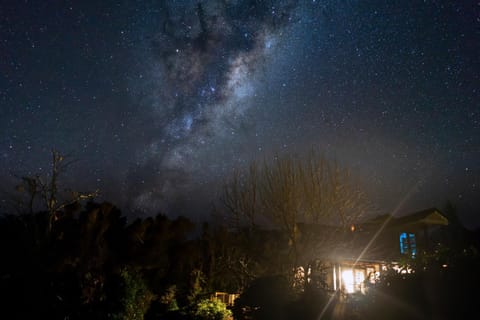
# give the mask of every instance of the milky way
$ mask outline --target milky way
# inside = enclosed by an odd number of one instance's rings
[[[159,122],[161,130],[157,139],[152,141],[148,149],[140,152],[141,162],[149,169],[155,162],[159,174],[152,177],[157,191],[152,191],[150,184],[142,188],[137,185],[130,192],[136,207],[155,206],[163,202],[167,203],[181,191],[188,192],[192,176],[197,181],[208,184],[216,170],[210,170],[219,165],[215,159],[224,159],[221,149],[236,150],[231,144],[232,138],[246,121],[245,115],[254,103],[257,89],[260,84],[264,70],[263,66],[275,52],[275,40],[294,18],[294,3],[287,3],[255,5],[243,2],[228,4],[212,1],[201,3],[194,2],[173,5],[165,4],[158,10],[158,29],[152,29],[147,37],[147,51],[140,53],[146,56],[146,80],[151,94],[146,105],[153,109],[153,121]],[[225,170],[225,166],[220,164],[221,170]],[[133,180],[138,179],[133,173]]]
[[[0,94],[1,112],[0,161],[3,184],[2,208],[6,208],[17,176],[28,174],[47,174],[50,149],[54,148],[78,160],[64,175],[65,184],[78,189],[101,189],[103,199],[114,202],[128,214],[152,214],[162,210],[172,215],[184,214],[196,218],[208,217],[211,204],[234,169],[243,169],[254,159],[269,159],[276,154],[300,154],[314,148],[347,166],[360,177],[380,212],[407,212],[433,206],[442,207],[448,199],[457,204],[463,220],[471,226],[480,224],[478,193],[480,178],[480,108],[479,103],[480,45],[479,6],[473,3],[440,1],[407,3],[403,1],[364,2],[360,1],[161,1],[124,2],[67,1],[61,4],[18,2],[0,3]]]

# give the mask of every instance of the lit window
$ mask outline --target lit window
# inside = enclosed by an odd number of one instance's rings
[[[412,256],[415,256],[416,254],[416,242],[415,235],[412,233],[410,233],[409,236],[409,241],[410,249]]]
[[[353,270],[351,269],[344,269],[342,272],[342,278],[344,289],[347,293],[353,293],[354,291],[354,286],[355,282],[354,281]]]
[[[358,292],[362,290],[362,285],[365,279],[365,274],[364,270],[360,269],[353,269],[347,268],[342,270],[342,286],[346,293],[351,293]]]
[[[403,254],[410,254],[413,256],[417,255],[416,254],[416,242],[415,235],[416,234],[404,232],[400,234],[400,239],[399,237],[400,243],[400,252]]]
[[[408,251],[407,234],[404,232],[400,234],[400,252],[403,254],[407,253]]]

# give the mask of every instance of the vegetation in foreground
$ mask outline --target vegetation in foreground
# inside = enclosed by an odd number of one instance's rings
[[[0,220],[0,251],[3,257],[0,267],[0,290],[3,315],[17,319],[37,317],[57,319],[227,319],[233,315],[235,319],[317,319],[322,312],[326,318],[390,319],[405,318],[452,319],[470,314],[474,310],[477,286],[480,282],[480,260],[475,245],[447,248],[412,264],[416,272],[409,274],[387,273],[378,285],[365,296],[349,297],[348,301],[325,290],[311,286],[295,288],[284,270],[288,262],[288,254],[282,252],[278,237],[258,230],[230,231],[222,227],[213,228],[205,224],[200,235],[194,236],[194,223],[183,217],[170,219],[163,215],[137,220],[127,224],[124,216],[111,204],[88,203],[84,208],[66,208],[50,229],[48,212],[17,215],[4,215]],[[210,301],[214,291],[243,292],[230,310],[223,303]]]

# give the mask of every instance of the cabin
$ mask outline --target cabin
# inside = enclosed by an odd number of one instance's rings
[[[325,283],[328,290],[341,290],[347,293],[366,293],[370,285],[374,285],[382,273],[390,267],[401,272],[411,272],[407,269],[401,269],[398,261],[413,259],[417,256],[426,253],[431,252],[438,243],[446,241],[448,234],[446,228],[448,220],[436,207],[395,218],[391,215],[382,215],[366,221],[360,224],[351,226],[351,232],[345,246],[340,246],[340,248],[331,254],[328,260],[330,261],[324,269]]]
[[[350,226],[349,230],[335,226],[297,223],[298,239],[307,238],[315,244],[304,251],[306,261],[310,260],[307,264],[306,271],[303,266],[296,269],[296,276],[301,284],[304,280],[314,286],[333,291],[341,291],[349,294],[358,293],[366,294],[371,286],[375,285],[383,273],[391,268],[401,272],[408,272],[412,270],[402,268],[402,262],[432,251],[438,243],[445,243],[448,239],[449,234],[446,228],[449,223],[446,217],[436,207],[398,217],[386,214]],[[210,298],[224,302],[228,306],[232,306],[238,295],[224,292],[217,292]],[[283,244],[279,247],[287,250],[290,245],[287,238],[274,230],[266,230],[264,235],[274,238]]]

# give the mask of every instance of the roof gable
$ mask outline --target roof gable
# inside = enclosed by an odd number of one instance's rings
[[[445,216],[441,214],[439,210],[435,208],[428,209],[413,213],[396,219],[395,224],[397,225],[414,224],[437,225],[448,225],[448,220]]]

